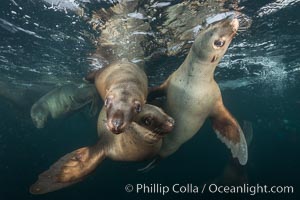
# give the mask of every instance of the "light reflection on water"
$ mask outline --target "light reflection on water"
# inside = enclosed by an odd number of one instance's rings
[[[84,34],[90,31],[88,26],[84,26],[84,22],[72,12],[64,13],[65,9],[73,10],[79,8],[80,4],[73,1],[61,1],[60,3],[53,1],[49,1],[42,6],[35,4],[35,12],[28,13],[26,7],[16,1],[13,1],[6,6],[4,18],[0,18],[0,24],[7,40],[0,42],[0,70],[6,75],[19,80],[22,73],[43,80],[48,79],[47,83],[53,80],[53,84],[66,80],[79,80],[93,66],[89,66],[88,54],[93,49],[88,38],[92,34]],[[284,74],[294,72],[298,70],[298,57],[300,36],[296,34],[283,33],[278,36],[278,31],[281,31],[282,21],[278,20],[289,8],[291,13],[296,9],[299,1],[290,1],[287,0],[268,3],[255,11],[251,11],[253,23],[253,25],[246,33],[242,32],[234,41],[219,66],[220,70],[217,73],[217,80],[219,75],[222,81],[232,81],[236,79],[245,79],[260,76],[261,80],[271,76],[276,77],[274,81],[283,79]],[[48,25],[46,20],[36,17],[38,11],[49,17],[54,14],[57,18],[56,22]],[[297,19],[287,17],[287,27],[296,30],[299,23]],[[247,7],[242,10],[248,14]],[[210,16],[206,19],[209,21],[212,17]],[[172,69],[179,67],[175,65]],[[287,58],[293,55],[292,59]],[[64,22],[67,18],[68,22]],[[16,40],[14,36],[18,36]]]

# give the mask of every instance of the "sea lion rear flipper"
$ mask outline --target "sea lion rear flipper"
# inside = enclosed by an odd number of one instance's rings
[[[213,128],[216,133],[218,137],[231,151],[233,157],[238,159],[240,164],[244,166],[247,162],[248,158],[248,153],[247,142],[246,142],[244,134],[238,123],[234,118],[224,106],[221,100],[216,105],[213,111],[213,113],[211,117],[212,123]]]
[[[94,147],[83,147],[65,155],[56,162],[46,171],[39,175],[38,180],[30,188],[30,193],[35,194],[43,194],[61,189],[76,183],[80,181],[93,171],[97,167],[100,162],[104,160],[105,156],[104,150],[100,149],[101,150],[94,151]]]

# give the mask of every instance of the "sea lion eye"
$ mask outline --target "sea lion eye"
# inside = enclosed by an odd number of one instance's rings
[[[221,40],[216,40],[215,39],[214,44],[216,47],[220,47],[224,46],[225,42]]]
[[[109,106],[112,102],[112,96],[108,96],[105,100],[104,105],[106,108],[109,107]]]
[[[150,117],[144,119],[144,124],[147,126],[151,126],[152,124],[152,118],[148,118]]]
[[[135,101],[135,109],[136,113],[140,113],[142,111],[141,104],[137,101]]]

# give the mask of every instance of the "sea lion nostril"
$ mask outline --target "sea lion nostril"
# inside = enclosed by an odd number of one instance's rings
[[[167,120],[164,125],[163,128],[164,130],[168,132],[172,130],[174,127],[175,122],[174,119],[171,118],[167,119]]]
[[[167,120],[169,126],[174,126],[175,122],[174,119],[170,118]]]

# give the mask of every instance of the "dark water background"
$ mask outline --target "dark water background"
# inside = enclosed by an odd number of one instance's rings
[[[89,69],[87,55],[93,48],[91,43],[86,39],[93,31],[81,18],[69,12],[58,10],[43,2],[32,0],[18,1],[1,0],[0,13],[0,99],[0,200],[23,199],[121,199],[155,199],[182,198],[209,199],[219,195],[186,194],[182,195],[140,195],[125,192],[124,185],[141,183],[152,184],[156,183],[171,186],[176,183],[184,184],[191,183],[199,186],[220,178],[230,159],[229,151],[216,137],[211,128],[209,122],[205,124],[197,135],[183,146],[177,153],[163,161],[156,168],[145,174],[136,171],[146,163],[118,163],[107,160],[87,179],[69,188],[41,196],[33,196],[28,191],[30,185],[37,179],[37,175],[46,169],[61,156],[75,149],[92,144],[97,140],[95,119],[88,118],[85,111],[72,115],[68,118],[49,122],[46,129],[38,130],[33,126],[29,113],[31,104],[42,94],[57,85],[80,80]],[[244,120],[251,121],[254,129],[253,138],[249,151],[249,160],[246,168],[249,185],[290,185],[294,187],[294,194],[245,196],[243,199],[300,199],[300,164],[299,160],[300,144],[300,31],[300,1],[279,1],[275,4],[272,0],[256,1],[244,0],[239,4],[244,7],[243,12],[253,19],[253,24],[249,30],[238,35],[234,40],[216,72],[216,78],[222,89],[224,103],[240,123]],[[180,65],[182,58],[167,58],[159,61],[159,65],[148,69],[149,80],[152,85],[158,84]],[[224,195],[236,199],[240,197]]]

